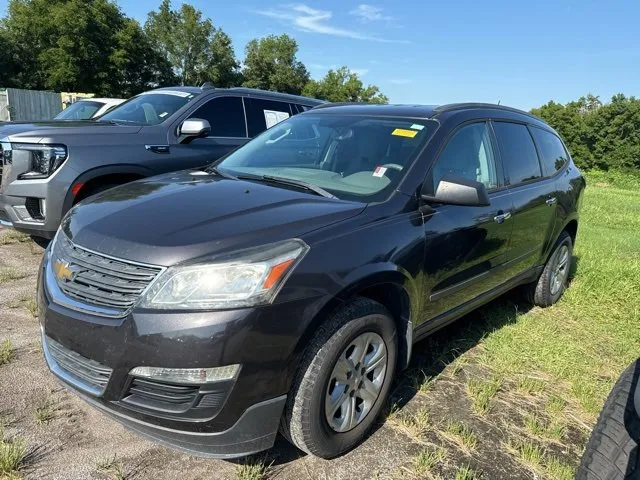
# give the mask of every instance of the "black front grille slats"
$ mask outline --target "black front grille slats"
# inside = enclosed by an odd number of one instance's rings
[[[76,352],[72,351],[49,337],[45,337],[45,341],[49,352],[57,364],[62,369],[80,383],[103,392],[107,385],[112,372],[112,369],[103,365],[96,361],[84,357]]]
[[[125,403],[149,409],[170,413],[178,413],[186,411],[193,406],[194,402],[198,395],[199,390],[199,386],[191,386],[171,385],[139,378],[134,378],[131,383],[128,390],[127,395],[122,401]]]
[[[72,243],[64,234],[60,233],[54,247],[52,261],[61,261],[73,273],[71,278],[56,278],[58,285],[64,294],[84,304],[111,309],[117,312],[117,316],[123,316],[132,308],[142,294],[162,270],[162,267],[144,265],[108,257],[84,249]]]

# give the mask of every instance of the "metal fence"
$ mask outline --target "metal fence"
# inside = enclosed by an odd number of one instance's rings
[[[45,91],[39,91],[8,88],[0,92],[0,121],[27,121],[50,120],[62,110],[62,105],[60,93]]]

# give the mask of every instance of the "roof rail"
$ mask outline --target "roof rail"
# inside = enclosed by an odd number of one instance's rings
[[[448,111],[458,110],[470,108],[489,108],[508,111],[521,114],[530,117],[540,120],[539,118],[532,114],[523,110],[507,106],[496,104],[476,102],[468,102],[464,103],[455,103],[442,105],[435,108],[434,112],[438,113]]]
[[[313,109],[318,109],[338,106],[342,106],[363,105],[373,105],[373,104],[365,102],[327,102],[314,106]]]

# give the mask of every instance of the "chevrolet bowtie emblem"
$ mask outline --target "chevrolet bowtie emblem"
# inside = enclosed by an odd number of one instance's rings
[[[73,270],[70,266],[68,262],[61,261],[56,259],[53,264],[53,270],[56,277],[59,281],[72,281],[74,277],[77,272]]]

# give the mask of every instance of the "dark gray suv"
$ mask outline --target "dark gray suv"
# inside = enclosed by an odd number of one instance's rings
[[[315,99],[245,88],[220,89],[205,87],[175,87],[152,90],[132,98],[95,121],[24,123],[11,123],[0,126],[0,224],[37,236],[51,238],[57,229],[64,214],[79,201],[120,184],[161,173],[203,166],[221,157],[271,126],[321,103]]]

